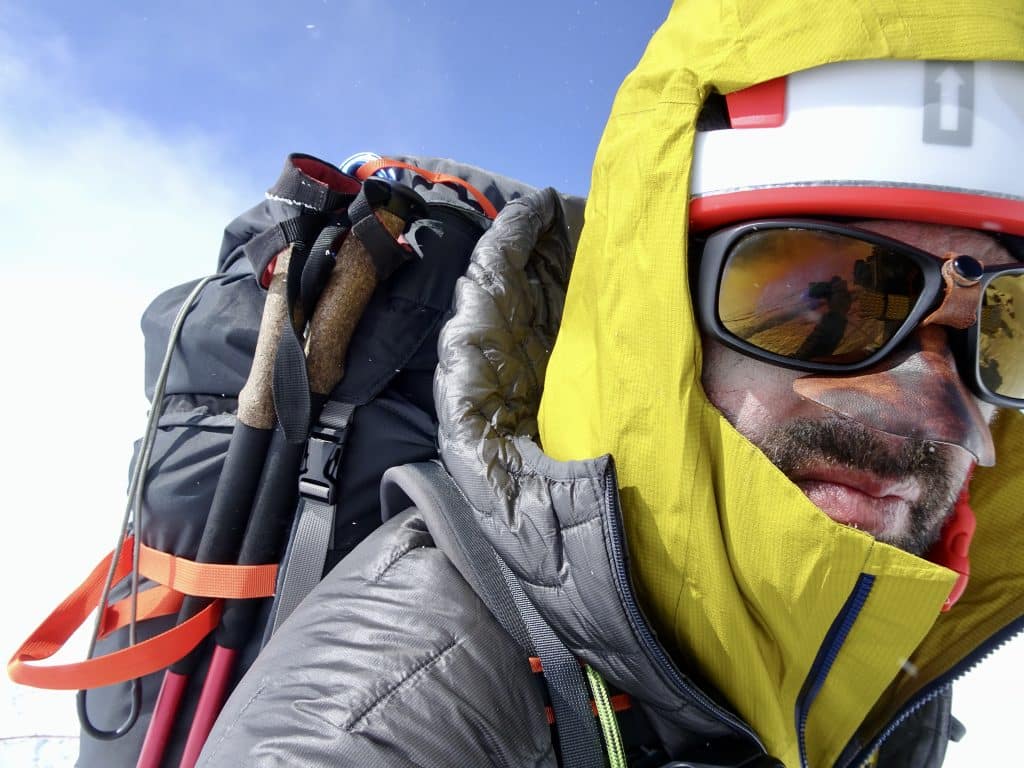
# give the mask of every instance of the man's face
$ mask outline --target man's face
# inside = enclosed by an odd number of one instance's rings
[[[737,429],[763,451],[832,520],[866,530],[880,540],[922,556],[936,541],[975,460],[967,451],[953,445],[896,436],[887,432],[886,416],[891,406],[880,401],[873,424],[847,418],[795,393],[793,383],[807,374],[753,359],[704,336],[703,384],[708,397]],[[1012,262],[1012,258],[995,240],[979,232],[951,227],[891,221],[872,221],[856,224],[941,257],[950,252],[971,255],[986,265]],[[936,325],[919,329],[904,343],[946,347],[946,331]],[[977,403],[986,422],[992,418],[994,406]],[[957,376],[952,355],[943,356],[951,376]]]

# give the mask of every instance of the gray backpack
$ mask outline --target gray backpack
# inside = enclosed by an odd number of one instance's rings
[[[10,673],[18,683],[80,690],[81,766],[193,764],[224,698],[271,634],[318,580],[380,523],[380,478],[389,467],[436,458],[432,386],[438,333],[450,309],[452,294],[476,241],[505,203],[531,190],[526,185],[446,160],[396,157],[341,169],[308,155],[292,155],[264,200],[227,225],[214,276],[167,290],[153,301],[142,318],[146,349],[146,392],[153,405],[150,426],[137,444],[125,520],[116,550],[23,646]],[[52,655],[98,604],[102,605],[89,660],[56,679],[31,663]]]

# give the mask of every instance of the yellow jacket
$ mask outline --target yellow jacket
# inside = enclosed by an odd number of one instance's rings
[[[955,674],[977,650],[1012,625],[1019,629],[1024,611],[1024,435],[1017,412],[1000,414],[994,426],[997,466],[977,471],[971,494],[978,525],[971,553],[972,575],[966,592],[951,612],[939,613],[954,581],[953,572],[834,522],[820,511],[710,404],[700,387],[701,350],[687,283],[687,193],[696,118],[709,91],[725,93],[827,62],[862,59],[1024,59],[1024,5],[1017,0],[837,0],[819,4],[789,0],[679,0],[618,94],[595,161],[585,226],[575,261],[561,329],[547,372],[540,424],[544,451],[558,460],[582,459],[607,453],[615,456],[634,582],[652,622],[681,665],[708,679],[752,726],[772,753],[791,766],[801,765],[799,730],[804,727],[806,758],[811,766],[832,765],[852,740],[868,744],[906,703]],[[819,656],[844,616],[851,619],[838,653],[822,679]]]

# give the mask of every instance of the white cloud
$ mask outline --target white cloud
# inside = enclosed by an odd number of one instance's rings
[[[143,359],[139,317],[150,300],[162,289],[213,272],[223,225],[259,197],[219,162],[217,143],[200,135],[169,136],[142,118],[112,111],[90,101],[86,85],[78,81],[72,51],[61,37],[43,35],[15,40],[0,25],[0,167],[4,170],[0,192],[0,270],[4,287],[0,310],[0,346],[4,359],[0,398],[3,415],[4,536],[0,551],[0,576],[9,612],[0,628],[0,650],[8,654],[112,546],[122,511],[131,443],[143,430],[147,406],[143,393]],[[77,734],[73,693],[37,691],[12,685],[4,676],[0,686],[0,738],[29,734]],[[63,659],[80,659],[86,650],[83,636]],[[8,756],[7,741],[0,743],[0,764]]]

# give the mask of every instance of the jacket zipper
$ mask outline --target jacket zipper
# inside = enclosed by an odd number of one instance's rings
[[[847,637],[862,609],[874,584],[875,576],[861,573],[851,593],[834,620],[812,664],[796,702],[795,717],[801,764],[805,768],[808,764],[806,748],[806,727],[810,708],[821,689]]]
[[[752,729],[731,713],[719,706],[682,676],[655,638],[633,595],[632,585],[626,571],[624,536],[617,495],[617,478],[610,458],[605,477],[606,485],[606,500],[609,512],[609,539],[612,551],[612,569],[628,619],[643,648],[676,687],[691,701],[707,714],[746,736],[766,754],[766,747]]]
[[[1024,631],[1024,617],[1021,617],[996,633],[958,664],[923,688],[914,699],[906,705],[876,738],[844,764],[845,768],[864,765],[869,758],[908,718],[948,689],[959,679],[1003,645]]]

